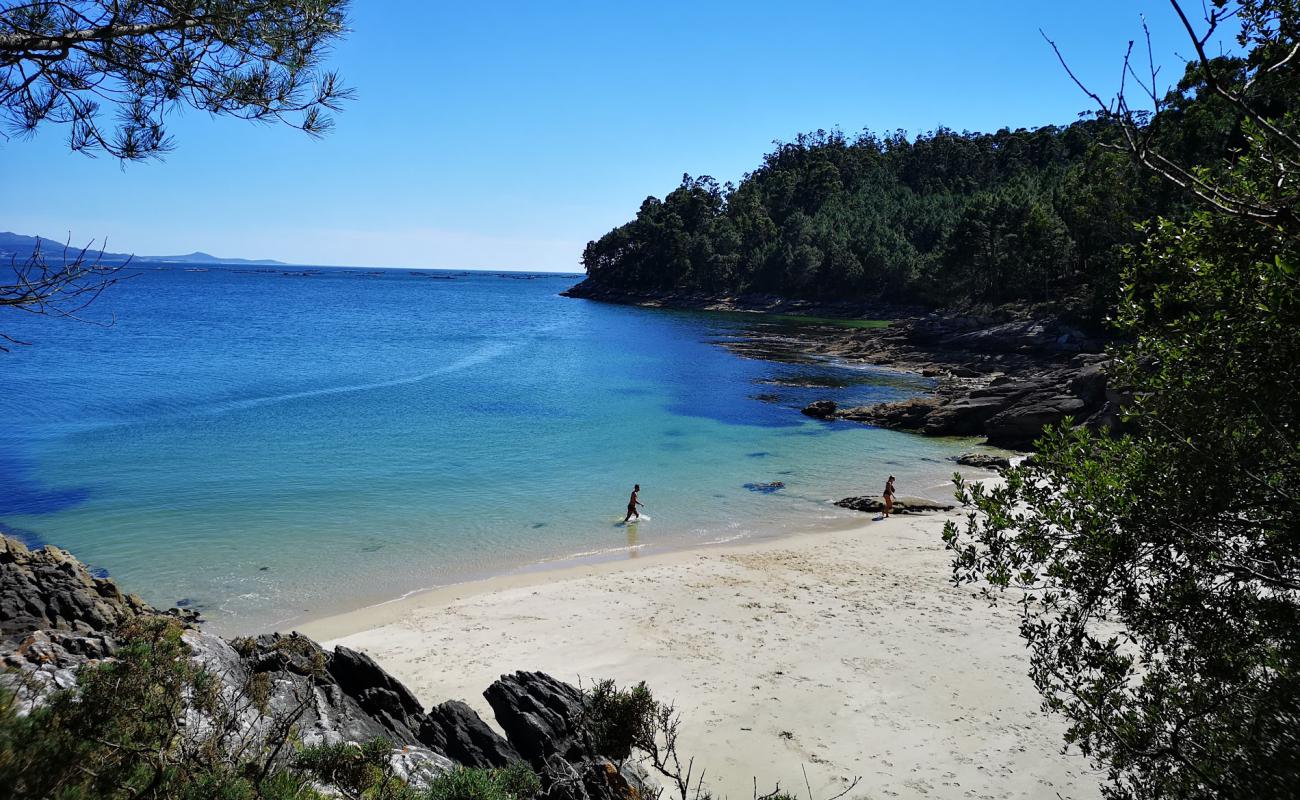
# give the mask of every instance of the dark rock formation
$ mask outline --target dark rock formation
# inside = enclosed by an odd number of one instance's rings
[[[895,498],[892,514],[915,514],[948,511],[953,509],[956,505],[949,503],[943,503],[922,498],[901,496]],[[861,496],[846,498],[835,502],[836,506],[866,513],[881,513],[884,509],[883,499],[877,496]]]
[[[263,635],[253,638],[240,638],[229,641],[197,630],[185,636],[199,661],[231,687],[245,687],[254,675],[265,674],[270,688],[269,706],[275,713],[302,712],[297,725],[304,743],[313,744],[346,741],[362,742],[382,736],[398,747],[418,747],[421,743],[417,735],[423,715],[422,707],[402,684],[378,667],[369,657],[342,647],[329,652],[311,639],[296,633]]]
[[[941,401],[934,397],[918,397],[894,403],[879,404],[875,406],[844,409],[836,415],[841,418],[893,429],[918,430],[923,427],[927,418],[939,405]]]
[[[421,747],[416,734],[424,713],[409,691],[365,656],[341,647],[330,653],[305,636],[276,634],[229,641],[196,628],[197,614],[173,614],[190,628],[183,633],[196,661],[222,681],[224,691],[234,698],[243,693],[255,675],[266,675],[270,710],[285,713],[302,711],[297,726],[304,743],[365,741],[381,735],[406,749],[400,768],[411,773],[444,768],[452,762]],[[33,552],[15,539],[0,536],[0,665],[16,671],[11,682],[24,702],[38,702],[48,691],[75,687],[78,668],[115,656],[118,630],[125,623],[140,616],[165,615],[134,596],[121,593],[111,579],[96,577],[68,552],[50,546]],[[251,737],[270,722],[249,708],[240,723]]]
[[[1010,469],[1011,464],[1010,457],[983,453],[963,453],[955,459],[958,464],[981,469],[996,470]]]
[[[111,578],[95,576],[69,552],[50,546],[32,551],[16,538],[0,536],[0,668],[18,671],[28,678],[15,683],[20,699],[31,703],[49,691],[73,687],[78,667],[110,657],[117,651],[112,631],[138,614],[161,614],[138,597],[122,593]],[[181,619],[194,620],[198,615],[187,611]]]
[[[521,760],[521,756],[512,745],[493,730],[464,702],[452,700],[431,708],[422,721],[418,736],[421,742],[461,764],[476,767],[502,767],[512,762]]]
[[[1118,409],[1125,399],[1107,391],[1104,364],[1083,358],[1065,367],[1050,369],[1028,377],[1016,378],[1000,375],[973,380],[947,380],[941,383],[933,396],[860,408],[839,409],[834,416],[885,427],[934,435],[984,436],[990,445],[1012,449],[1028,449],[1046,427],[1070,416],[1076,423],[1111,429],[1118,427]]]
[[[1089,407],[1082,399],[1053,391],[1046,391],[1023,399],[1001,410],[989,418],[984,425],[984,432],[989,443],[998,446],[1027,450],[1048,425],[1057,423],[1069,416],[1082,422]]]
[[[499,724],[516,751],[537,768],[541,768],[550,756],[557,755],[568,760],[580,759],[586,754],[579,740],[579,721],[582,705],[582,695],[575,687],[557,680],[543,673],[519,671],[511,675],[504,675],[483,693]]]
[[[389,729],[406,733],[412,740],[421,726],[422,706],[406,687],[378,666],[369,656],[339,645],[328,660],[328,671],[345,694],[353,697],[364,711]]]
[[[112,579],[93,577],[79,561],[66,551],[50,546],[33,552],[15,538],[5,537],[0,542],[0,637],[24,636],[38,630],[63,631],[86,634],[109,630],[139,613],[155,611],[135,595],[123,595]]]
[[[819,419],[829,419],[835,416],[837,405],[834,401],[828,400],[819,400],[811,403],[802,409],[802,413],[807,416]]]

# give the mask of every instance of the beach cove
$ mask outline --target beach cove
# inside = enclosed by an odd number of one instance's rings
[[[776,785],[803,794],[805,770],[814,797],[832,797],[860,776],[853,797],[1090,798],[1098,796],[1098,776],[1078,753],[1060,754],[1062,723],[1039,711],[1039,698],[1029,680],[1013,602],[991,610],[968,590],[951,587],[940,529],[955,513],[874,521],[862,514],[852,526],[751,544],[728,544],[662,555],[468,583],[303,625],[306,634],[368,653],[429,705],[450,698],[465,700],[488,721],[493,716],[480,692],[503,673],[536,669],[575,684],[611,677],[623,685],[645,680],[659,699],[673,701],[683,716],[682,750],[707,772],[706,782],[718,797],[745,798]]]
[[[9,489],[0,501],[0,526],[34,546],[55,543],[161,608],[176,605],[200,611],[211,629],[229,636],[287,629],[313,619],[464,581],[594,559],[610,559],[843,526],[855,516],[831,502],[875,489],[891,471],[906,493],[944,498],[956,457],[972,440],[926,438],[844,422],[812,420],[798,410],[824,397],[856,406],[928,393],[935,381],[912,372],[794,351],[772,357],[743,355],[733,347],[760,332],[783,337],[805,328],[802,320],[630,308],[559,297],[574,277],[395,270],[259,270],[149,268],[124,281],[94,309],[113,326],[28,324],[17,333],[40,344],[9,361],[0,409],[14,424],[0,440],[0,467]],[[641,483],[649,521],[635,533],[616,526],[633,483]]]

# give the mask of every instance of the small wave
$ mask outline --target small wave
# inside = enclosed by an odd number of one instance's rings
[[[719,537],[702,543],[706,545],[716,545],[725,544],[748,538],[751,535],[747,532],[743,532],[727,536]]]
[[[368,391],[399,386],[417,384],[437,376],[455,372],[490,361],[503,355],[513,347],[507,342],[493,342],[472,353],[438,369],[415,375],[358,384],[321,388],[269,396],[243,399],[211,406],[198,413],[203,414],[217,414],[237,410],[241,410],[307,398]]]
[[[638,552],[650,545],[644,544],[637,544],[623,546],[597,549],[572,553],[566,555],[542,559],[536,562],[535,565],[553,564],[582,559],[591,558],[621,553]]]
[[[216,415],[315,397],[362,392],[399,386],[417,384],[435,377],[463,370],[496,359],[510,351],[515,345],[502,341],[488,343],[474,353],[470,354],[437,369],[413,375],[385,380],[339,386],[335,386],[213,403],[205,406],[190,407],[170,413],[162,413],[147,420],[127,419],[76,424],[70,427],[80,433],[136,425],[146,422],[153,422]]]

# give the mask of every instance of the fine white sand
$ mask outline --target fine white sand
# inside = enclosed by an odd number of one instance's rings
[[[452,698],[465,700],[490,722],[492,715],[480,692],[502,673],[537,669],[574,683],[608,676],[625,685],[644,679],[660,699],[675,701],[683,716],[682,748],[707,772],[706,783],[720,796],[745,800],[777,783],[805,797],[804,769],[816,800],[836,795],[856,775],[863,779],[849,797],[1030,798],[1089,798],[1098,796],[1099,774],[1077,753],[1062,754],[1062,722],[1039,711],[1039,698],[1027,675],[1027,654],[1019,637],[1013,599],[996,608],[949,583],[949,561],[939,536],[946,515],[868,521],[859,527],[748,545],[708,548],[461,585],[309,624],[303,632],[366,652],[407,684],[427,706]]]

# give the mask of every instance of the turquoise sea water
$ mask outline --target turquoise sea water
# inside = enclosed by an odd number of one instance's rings
[[[576,277],[437,272],[326,270],[307,276],[221,269],[199,271],[148,269],[112,288],[92,310],[108,327],[9,315],[0,330],[34,342],[0,358],[5,377],[0,438],[0,524],[31,539],[63,546],[155,604],[198,606],[220,632],[253,632],[397,597],[418,589],[572,558],[618,557],[833,524],[850,516],[827,501],[851,493],[877,492],[887,473],[897,474],[901,493],[941,496],[960,443],[804,418],[796,409],[822,396],[851,404],[901,398],[926,389],[926,380],[897,372],[818,361],[783,363],[741,358],[720,344],[764,326],[797,326],[798,320],[629,308],[558,297]],[[649,522],[627,528],[617,526],[633,482],[640,482]],[[786,488],[767,494],[744,487],[775,480]]]

